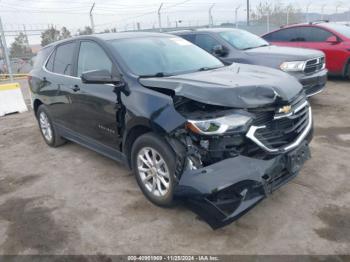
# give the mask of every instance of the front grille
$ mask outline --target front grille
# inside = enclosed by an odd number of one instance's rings
[[[256,117],[252,125],[258,127],[255,131],[254,138],[256,139],[266,147],[272,149],[281,148],[288,145],[292,143],[296,140],[309,124],[309,106],[307,103],[304,95],[300,95],[292,101],[289,105],[291,105],[291,114],[286,115],[280,114],[274,110],[262,110],[254,112]]]
[[[309,107],[304,107],[304,108],[291,116],[274,120],[267,123],[265,123],[265,128],[258,129],[255,134],[256,138],[262,142],[266,146],[272,148],[277,148],[294,142],[299,135],[304,130],[308,123],[308,113]]]
[[[317,58],[309,60],[306,63],[304,71],[305,74],[311,74],[319,71],[323,69],[324,67],[325,62],[325,58],[323,57],[319,57],[321,58]]]

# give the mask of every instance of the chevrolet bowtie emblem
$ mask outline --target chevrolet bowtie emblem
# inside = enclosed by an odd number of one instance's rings
[[[289,105],[285,106],[282,106],[284,107],[280,108],[278,112],[281,113],[285,113],[286,114],[290,112],[291,110],[291,106]]]

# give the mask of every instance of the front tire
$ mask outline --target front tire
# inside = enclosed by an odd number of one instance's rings
[[[48,111],[45,105],[40,105],[37,111],[37,118],[40,130],[45,142],[50,146],[53,147],[57,147],[65,143],[66,141],[65,139],[60,136],[59,135],[56,129],[53,124],[52,120]]]
[[[138,138],[134,143],[132,147],[131,158],[132,167],[138,184],[145,196],[153,203],[159,206],[169,207],[174,205],[174,196],[175,176],[176,158],[175,154],[167,142],[162,138],[152,133],[146,133]]]

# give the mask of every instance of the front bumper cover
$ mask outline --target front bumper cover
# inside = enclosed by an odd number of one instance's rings
[[[308,98],[309,97],[315,95],[319,93],[324,89],[326,85],[327,79],[328,69],[324,69],[316,73],[314,73],[310,75],[303,75],[298,77],[300,82],[303,86],[305,92]]]
[[[183,173],[175,190],[175,197],[185,200],[188,207],[208,223],[214,230],[230,223],[237,219],[252,208],[275,190],[295,177],[299,172],[288,168],[288,163],[290,159],[287,154],[281,154],[269,160],[264,160],[256,159],[240,155],[236,157],[224,160],[209,166],[195,170],[189,170]],[[305,151],[304,160],[310,159],[310,151],[305,141],[304,147]]]

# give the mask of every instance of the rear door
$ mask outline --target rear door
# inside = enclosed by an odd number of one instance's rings
[[[86,137],[103,144],[116,148],[119,142],[118,113],[121,109],[120,94],[120,90],[112,85],[106,84],[84,84],[80,78],[82,73],[93,70],[107,70],[112,74],[116,74],[116,70],[111,59],[104,48],[97,42],[90,40],[83,40],[79,42],[79,48],[75,70],[75,74],[78,78],[76,86],[79,90],[73,94],[73,108],[75,116],[74,130]]]
[[[74,82],[77,80],[73,76],[73,67],[74,55],[76,51],[76,41],[70,41],[59,45],[56,47],[50,56],[44,68],[45,70],[45,75],[43,78],[43,84],[46,86],[50,86],[50,92],[46,94],[50,99],[50,111],[52,114],[53,119],[55,123],[70,129],[72,129],[74,125],[72,105],[72,96],[74,93]]]

